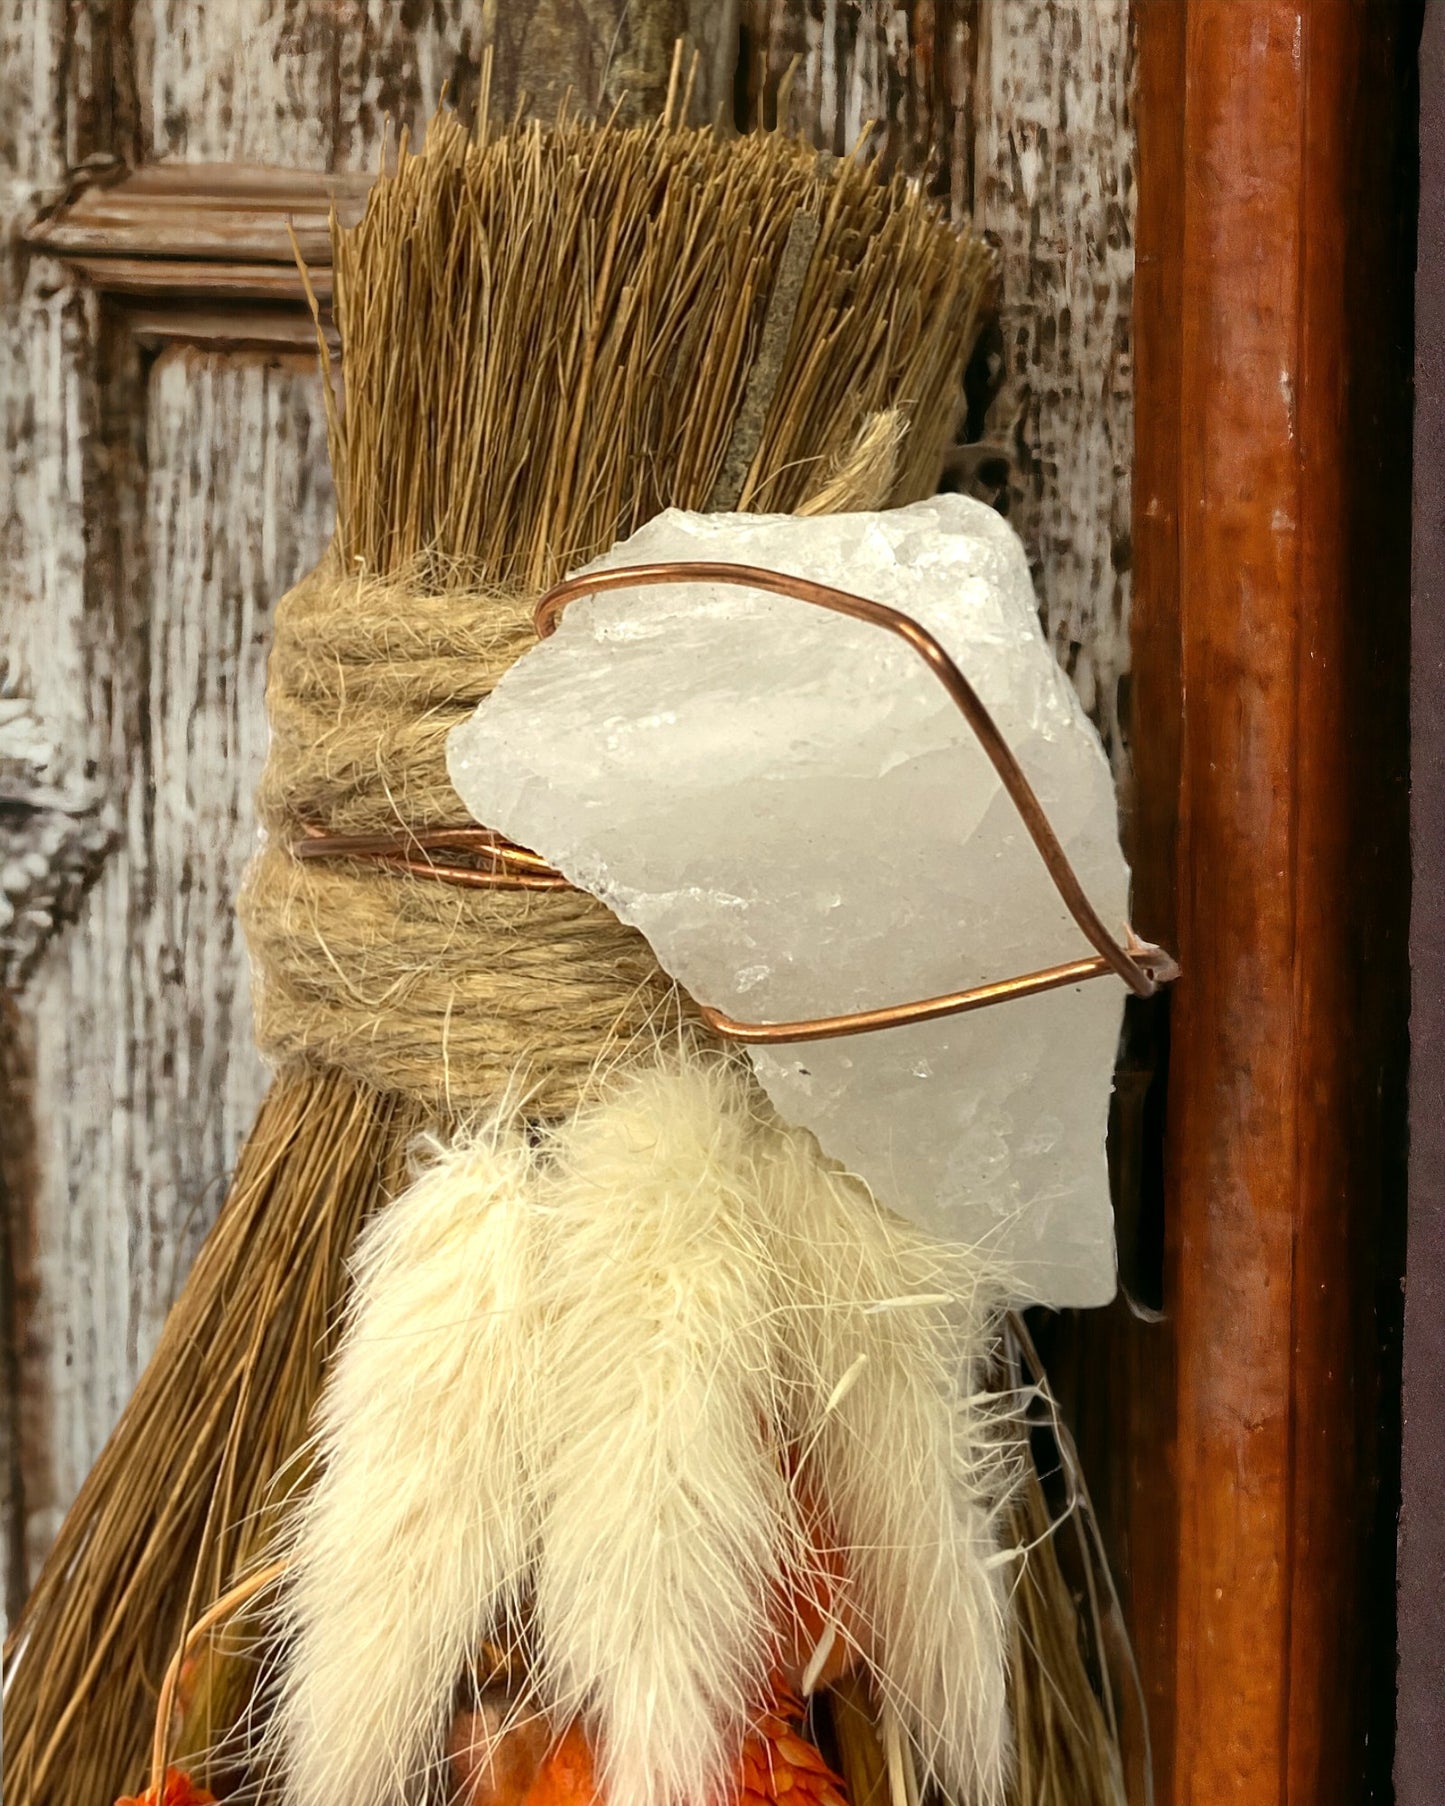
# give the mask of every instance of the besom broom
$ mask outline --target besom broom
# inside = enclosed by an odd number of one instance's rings
[[[339,1335],[349,1259],[366,1223],[406,1188],[413,1145],[522,1093],[533,1125],[562,1123],[591,1089],[595,1070],[656,1049],[659,1017],[682,1011],[642,941],[584,896],[443,886],[359,861],[308,862],[293,851],[308,833],[428,835],[458,821],[441,752],[446,735],[530,640],[530,603],[549,582],[668,505],[779,511],[884,505],[931,492],[961,412],[960,375],[994,271],[986,248],[949,230],[914,191],[776,136],[726,141],[668,123],[630,130],[573,124],[469,137],[445,115],[376,187],[361,223],[335,235],[335,307],[343,348],[345,406],[331,424],[339,525],[331,555],[280,610],[270,692],[274,742],[261,802],[269,842],[248,885],[247,925],[258,967],[258,1033],[279,1067],[224,1206],[133,1399],[68,1517],[11,1643],[5,1787],[17,1806],[103,1806],[144,1771],[155,1685],[191,1619],[253,1567],[273,1539],[287,1493],[303,1485],[313,1414]],[[177,1749],[235,1752],[236,1664],[198,1667]],[[1055,1739],[1079,1775],[1109,1769],[1092,1695],[1070,1670],[1072,1625],[1046,1691],[1071,1688]]]

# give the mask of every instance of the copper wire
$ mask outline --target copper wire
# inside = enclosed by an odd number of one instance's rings
[[[1137,995],[1147,998],[1179,975],[1174,958],[1126,928],[1122,944],[1108,929],[1092,905],[1028,779],[981,698],[939,641],[921,624],[891,606],[794,575],[743,564],[703,562],[666,562],[617,568],[569,578],[550,589],[537,604],[534,620],[539,639],[553,634],[567,605],[581,597],[615,590],[701,582],[729,584],[781,595],[879,626],[904,640],[925,662],[961,712],[1000,778],[1071,917],[1096,951],[1093,955],[943,995],[842,1015],[763,1024],[740,1021],[708,1005],[699,1006],[705,1023],[723,1038],[745,1044],[793,1043],[844,1037],[964,1013],[1114,973]],[[368,859],[424,877],[487,888],[554,890],[572,887],[538,855],[483,827],[466,827],[392,836],[334,836],[312,828],[292,850],[300,857],[347,857]],[[480,863],[462,864],[431,858],[435,851],[467,852]]]
[[[483,826],[461,827],[392,835],[333,836],[318,828],[306,826],[303,838],[292,845],[293,856],[309,859],[339,857],[359,859],[429,878],[472,888],[554,891],[574,888],[536,853],[518,846]],[[469,864],[433,858],[435,851],[467,852],[483,863]]]

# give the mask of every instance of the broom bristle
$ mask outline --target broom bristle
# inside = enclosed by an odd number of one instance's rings
[[[171,1314],[144,1379],[68,1515],[7,1652],[5,1794],[7,1799],[108,1803],[144,1770],[156,1686],[190,1616],[227,1589],[271,1527],[268,1493],[306,1441],[352,1242],[366,1216],[402,1182],[398,1155],[421,1126],[418,1113],[405,1099],[379,1097],[343,1079],[298,1074],[272,1086],[239,1161],[227,1204]],[[197,1701],[191,1738],[207,1745],[242,1701],[236,1688],[208,1708]]]
[[[726,468],[744,468],[738,507],[793,510],[849,469],[847,497],[905,501],[931,492],[962,409],[962,373],[995,268],[990,250],[949,230],[919,193],[850,161],[827,163],[780,135],[730,141],[672,127],[527,129],[478,142],[443,115],[416,156],[404,149],[354,229],[334,232],[335,307],[343,346],[344,408],[327,384],[343,558],[379,575],[426,565],[452,588],[482,579],[542,584],[666,506],[708,507]],[[12,1806],[105,1806],[144,1770],[155,1680],[197,1606],[232,1585],[264,1540],[304,1439],[344,1290],[344,1260],[363,1220],[389,1197],[423,1112],[320,1073],[296,1072],[274,1089],[240,1161],[231,1194],[130,1404],[67,1519],[7,1652],[5,1789]],[[890,431],[891,490],[875,495],[847,458],[872,416],[896,408],[909,422],[901,447]],[[794,306],[769,309],[784,249],[800,215],[819,225]],[[785,346],[756,423],[741,404],[768,335]]]
[[[446,114],[432,123],[423,150],[378,182],[361,222],[336,237],[334,303],[345,353],[346,405],[331,421],[343,553],[372,572],[411,568],[425,556],[444,560],[450,580],[548,584],[668,507],[706,508],[738,454],[747,455],[735,505],[749,511],[793,511],[837,477],[871,416],[898,411],[874,447],[893,477],[875,505],[932,494],[960,416],[962,364],[995,275],[994,254],[981,240],[958,237],[916,191],[855,161],[825,163],[798,141],[773,134],[727,141],[708,130],[532,128],[478,143]],[[771,306],[800,218],[810,224],[811,251],[783,310]],[[749,377],[766,365],[769,393],[760,397]]]

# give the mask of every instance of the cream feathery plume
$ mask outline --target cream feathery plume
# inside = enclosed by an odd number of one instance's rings
[[[583,1711],[599,1747],[602,1793],[629,1806],[704,1806],[729,1796],[747,1723],[764,1698],[777,1650],[779,1593],[796,1557],[797,1520],[775,1437],[779,1287],[760,1206],[748,1093],[725,1064],[692,1058],[621,1078],[607,1099],[563,1130],[550,1148],[551,1269],[559,1285],[543,1464],[545,1498],[536,1594],[536,1632],[542,1690],[556,1718]]]
[[[826,1162],[811,1134],[779,1126],[768,1136],[771,1214],[794,1292],[787,1344],[797,1380],[799,1479],[836,1542],[837,1564],[854,1584],[844,1608],[857,1615],[884,1702],[912,1732],[923,1767],[951,1796],[982,1806],[1003,1799],[1011,1758],[1007,1705],[1007,1586],[997,1542],[997,1520],[1012,1470],[998,1407],[982,1393],[999,1319],[1000,1288],[984,1257],[936,1242],[878,1206],[866,1187]]]
[[[536,1528],[533,1446],[540,1322],[532,1158],[520,1134],[494,1126],[442,1151],[399,1199],[376,1218],[358,1245],[346,1330],[322,1403],[317,1434],[318,1477],[297,1512],[282,1614],[284,1665],[264,1757],[282,1773],[288,1806],[390,1806],[422,1795],[421,1779],[439,1760],[456,1684],[482,1637],[499,1634],[525,1588]]]

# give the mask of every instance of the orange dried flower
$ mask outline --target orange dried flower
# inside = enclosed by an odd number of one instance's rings
[[[451,1750],[457,1797],[471,1806],[598,1806],[601,1801],[591,1745],[580,1725],[573,1723],[560,1739],[552,1740],[541,1717],[532,1717],[503,1729],[487,1726],[469,1714],[454,1727]],[[841,1781],[802,1733],[804,1707],[785,1685],[778,1683],[768,1709],[759,1716],[742,1749],[736,1790],[722,1806],[848,1806]]]
[[[819,1750],[800,1733],[805,1711],[795,1695],[781,1685],[775,1692],[772,1708],[763,1714],[744,1745],[741,1763],[741,1778],[737,1806],[776,1806],[785,1800],[787,1806],[846,1806],[842,1780],[828,1767]]]
[[[217,1806],[215,1798],[209,1791],[193,1782],[188,1774],[172,1767],[167,1771],[162,1789],[158,1799],[155,1787],[151,1785],[141,1796],[128,1796],[117,1801],[115,1806]]]

